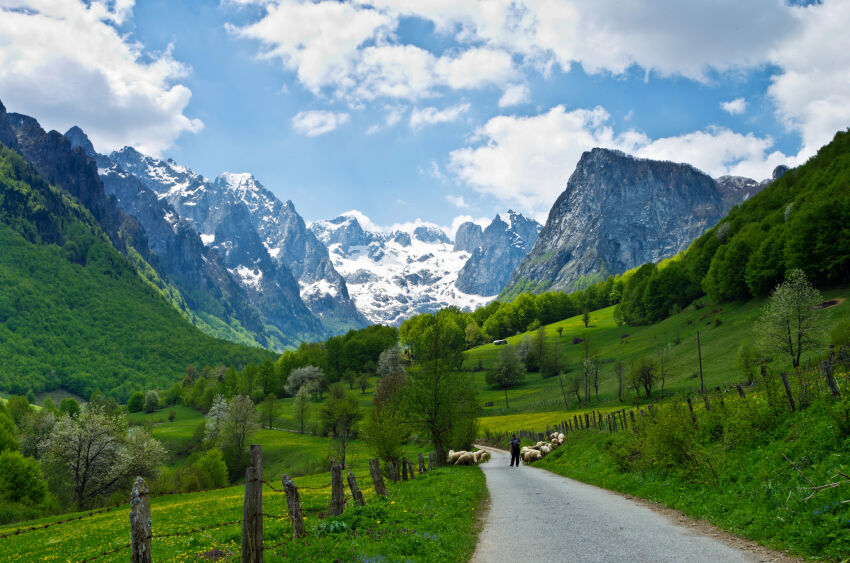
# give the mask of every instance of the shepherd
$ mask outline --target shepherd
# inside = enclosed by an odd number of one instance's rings
[[[510,441],[511,455],[511,459],[510,466],[513,467],[515,462],[518,468],[520,464],[520,455],[521,441],[514,432]]]

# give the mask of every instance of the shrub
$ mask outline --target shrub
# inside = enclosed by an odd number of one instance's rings
[[[7,451],[0,454],[0,494],[5,500],[13,502],[28,502],[34,504],[40,503],[45,497],[47,490],[47,486],[39,464],[34,458],[25,457],[18,452]]]
[[[128,401],[127,406],[127,410],[131,413],[135,412],[139,412],[143,410],[145,402],[145,395],[141,391],[137,391],[132,395]],[[63,400],[62,404],[64,405],[65,401]]]

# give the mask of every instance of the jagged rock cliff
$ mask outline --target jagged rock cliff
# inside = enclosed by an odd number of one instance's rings
[[[521,214],[510,210],[506,213],[497,215],[487,228],[480,235],[478,245],[471,250],[471,256],[459,273],[456,283],[457,288],[466,293],[489,296],[496,295],[505,285],[514,269],[525,257],[533,246],[541,229],[541,225],[534,220],[526,218]],[[463,237],[462,245],[470,244],[469,237]],[[461,238],[461,229],[459,227],[455,245],[458,246],[457,239]],[[475,230],[466,229],[474,237]]]
[[[654,262],[683,250],[707,229],[715,224],[733,206],[760,190],[766,184],[743,178],[727,177],[716,181],[690,165],[639,159],[617,151],[597,148],[583,154],[564,191],[556,201],[532,250],[512,274],[502,295],[508,297],[526,290],[537,292],[550,289],[575,290],[606,275],[620,273],[647,262]]]

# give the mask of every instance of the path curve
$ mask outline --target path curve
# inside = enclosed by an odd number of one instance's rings
[[[670,562],[689,561],[728,563],[758,560],[749,554],[735,549],[715,539],[703,536],[673,523],[664,516],[614,493],[531,466],[509,467],[509,454],[501,450],[486,448],[493,458],[480,466],[485,475],[490,497],[490,507],[472,561],[476,563],[523,562]]]

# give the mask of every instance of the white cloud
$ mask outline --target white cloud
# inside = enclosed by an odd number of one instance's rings
[[[728,113],[732,115],[736,115],[743,114],[746,110],[747,105],[747,101],[743,98],[739,98],[726,102],[721,103],[721,108]]]
[[[830,141],[836,132],[850,126],[850,35],[846,32],[850,24],[850,3],[842,0],[825,0],[821,3],[791,9],[798,24],[798,32],[772,50],[771,61],[782,69],[781,73],[773,78],[768,94],[775,104],[778,116],[790,130],[798,132],[802,138],[801,158],[811,156],[824,144]]]
[[[342,216],[354,217],[366,231],[376,232],[386,232],[385,228],[377,225],[366,215],[361,211],[353,209],[339,214]]]
[[[537,217],[545,213],[563,190],[582,153],[595,147],[615,148],[641,157],[690,163],[714,177],[726,174],[744,175],[760,179],[767,177],[775,165],[796,162],[794,158],[771,150],[774,141],[751,134],[744,135],[722,128],[710,127],[705,130],[654,140],[635,130],[629,130],[616,134],[608,122],[610,116],[604,108],[567,110],[562,106],[557,106],[544,113],[530,117],[514,116],[500,116],[493,118],[478,130],[470,145],[453,151],[450,155],[450,167],[463,182],[480,192],[516,206],[522,211]]]
[[[456,207],[461,208],[468,208],[469,206],[464,200],[463,196],[459,196],[447,195],[446,198],[447,201]]]
[[[517,105],[529,101],[530,95],[530,91],[527,85],[523,84],[509,85],[504,91],[498,102],[498,106],[501,108]]]
[[[389,105],[384,108],[386,112],[383,122],[374,124],[367,129],[366,134],[369,135],[377,133],[381,131],[392,127],[399,123],[407,109],[405,106],[395,106]]]
[[[462,115],[468,111],[471,107],[469,103],[463,103],[440,110],[434,107],[427,107],[422,109],[414,108],[410,117],[410,127],[414,129],[419,129],[425,126],[442,123],[447,123],[457,121]]]
[[[440,57],[435,64],[435,70],[437,75],[445,84],[454,89],[474,89],[490,84],[501,85],[519,76],[514,68],[511,56],[506,52],[492,49],[478,48],[471,48],[454,58],[447,56]]]
[[[155,53],[145,50],[143,45],[119,33],[115,26],[127,22],[132,14],[133,0],[83,2],[78,0],[51,1],[45,0],[0,0],[0,94],[8,110],[33,115],[47,127],[64,131],[75,123],[87,132],[98,150],[106,152],[124,145],[134,145],[145,153],[157,155],[172,144],[181,133],[201,131],[203,125],[200,120],[187,117],[184,113],[191,97],[191,90],[177,82],[188,74],[189,68],[173,58],[170,51]]]
[[[348,113],[339,113],[323,110],[311,110],[297,113],[292,119],[292,127],[299,133],[311,137],[322,135],[331,131],[348,122],[350,117]]]

